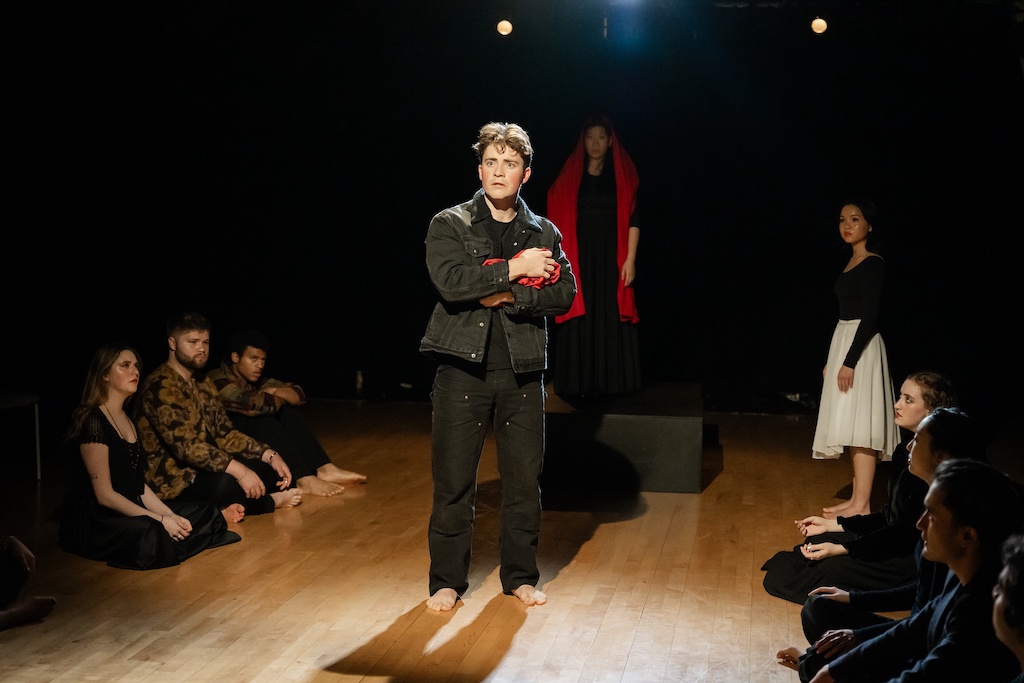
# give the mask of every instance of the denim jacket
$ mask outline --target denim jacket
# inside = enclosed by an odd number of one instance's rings
[[[429,354],[446,354],[469,362],[482,363],[485,358],[492,310],[481,305],[478,300],[496,293],[512,291],[516,301],[502,306],[498,317],[506,334],[513,370],[518,373],[538,371],[546,369],[547,317],[562,314],[568,310],[576,293],[576,282],[569,263],[560,247],[561,234],[551,221],[535,214],[519,199],[516,223],[523,236],[517,248],[544,247],[550,249],[561,270],[557,283],[537,289],[509,282],[507,261],[485,266],[481,264],[491,255],[492,245],[484,224],[490,214],[482,188],[468,201],[440,212],[431,220],[426,237],[426,263],[430,278],[440,295],[420,344],[420,351]]]

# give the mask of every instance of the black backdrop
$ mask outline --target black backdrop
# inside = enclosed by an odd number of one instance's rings
[[[269,374],[299,381],[317,398],[351,398],[356,370],[363,371],[366,398],[424,400],[432,368],[415,350],[434,299],[422,262],[422,238],[432,213],[468,197],[479,186],[471,147],[477,127],[490,120],[517,121],[531,133],[536,149],[534,173],[522,196],[538,212],[586,113],[606,111],[639,169],[645,200],[637,284],[646,379],[701,383],[711,407],[757,406],[785,392],[815,395],[836,309],[831,286],[846,256],[835,229],[837,204],[850,192],[874,196],[883,214],[878,227],[890,265],[883,327],[895,379],[924,366],[945,370],[962,386],[967,407],[994,422],[1017,416],[1021,408],[1018,327],[1024,102],[1020,40],[1007,2],[833,2],[826,35],[809,32],[809,2],[725,8],[711,2],[506,1],[448,0],[409,7],[392,3],[255,4],[189,3],[62,4],[6,2],[2,22],[6,98],[4,260],[3,386],[40,393],[47,439],[62,431],[93,349],[114,338],[139,347],[148,369],[165,359],[163,319],[184,307],[203,311],[214,320],[214,356],[233,328],[259,326],[274,339]],[[504,16],[515,22],[511,36],[498,36],[493,25]]]

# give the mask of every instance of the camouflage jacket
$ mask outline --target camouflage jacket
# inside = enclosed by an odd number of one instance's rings
[[[234,428],[225,410],[213,381],[208,378],[187,380],[165,363],[158,367],[145,379],[139,392],[141,399],[138,406],[137,425],[142,444],[148,456],[147,483],[161,499],[175,498],[195,480],[197,469],[223,473],[233,458],[257,460],[268,447]]]
[[[208,373],[207,377],[214,382],[224,406],[228,412],[235,412],[249,416],[267,415],[277,413],[287,402],[268,393],[263,389],[288,386],[296,391],[302,401],[305,401],[305,395],[302,389],[297,385],[270,378],[261,378],[257,383],[251,383],[237,373],[229,362],[224,361],[219,368]]]

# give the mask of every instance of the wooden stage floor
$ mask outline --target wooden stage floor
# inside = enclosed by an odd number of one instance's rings
[[[596,493],[546,491],[540,547],[541,586],[551,598],[547,605],[529,608],[500,592],[496,540],[499,486],[490,442],[482,459],[471,588],[456,610],[446,615],[427,611],[427,526],[431,495],[429,463],[430,408],[426,403],[315,401],[305,409],[335,463],[369,475],[369,482],[332,499],[307,498],[300,507],[248,519],[236,526],[243,542],[203,553],[176,568],[145,572],[118,570],[59,551],[53,512],[67,480],[62,467],[52,465],[37,484],[33,465],[9,483],[0,532],[17,534],[37,552],[38,570],[26,591],[56,596],[56,609],[45,621],[0,632],[0,679],[8,683],[56,681],[342,681],[475,682],[692,681],[740,683],[795,682],[796,674],[775,664],[774,653],[784,645],[803,645],[798,606],[767,595],[761,584],[763,560],[800,541],[792,521],[825,505],[850,478],[848,462],[810,459],[813,417],[707,413],[704,421],[717,426],[724,468],[702,493],[647,493],[604,486]]]

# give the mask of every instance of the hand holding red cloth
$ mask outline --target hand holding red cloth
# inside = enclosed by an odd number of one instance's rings
[[[533,287],[538,290],[545,286],[553,284],[559,280],[560,274],[560,264],[555,261],[553,270],[548,278],[540,276],[533,277],[529,276],[522,276],[517,279],[515,283],[525,286]],[[491,258],[485,260],[482,265],[492,265],[503,261],[505,259]],[[520,256],[526,250],[520,250],[513,258]]]

